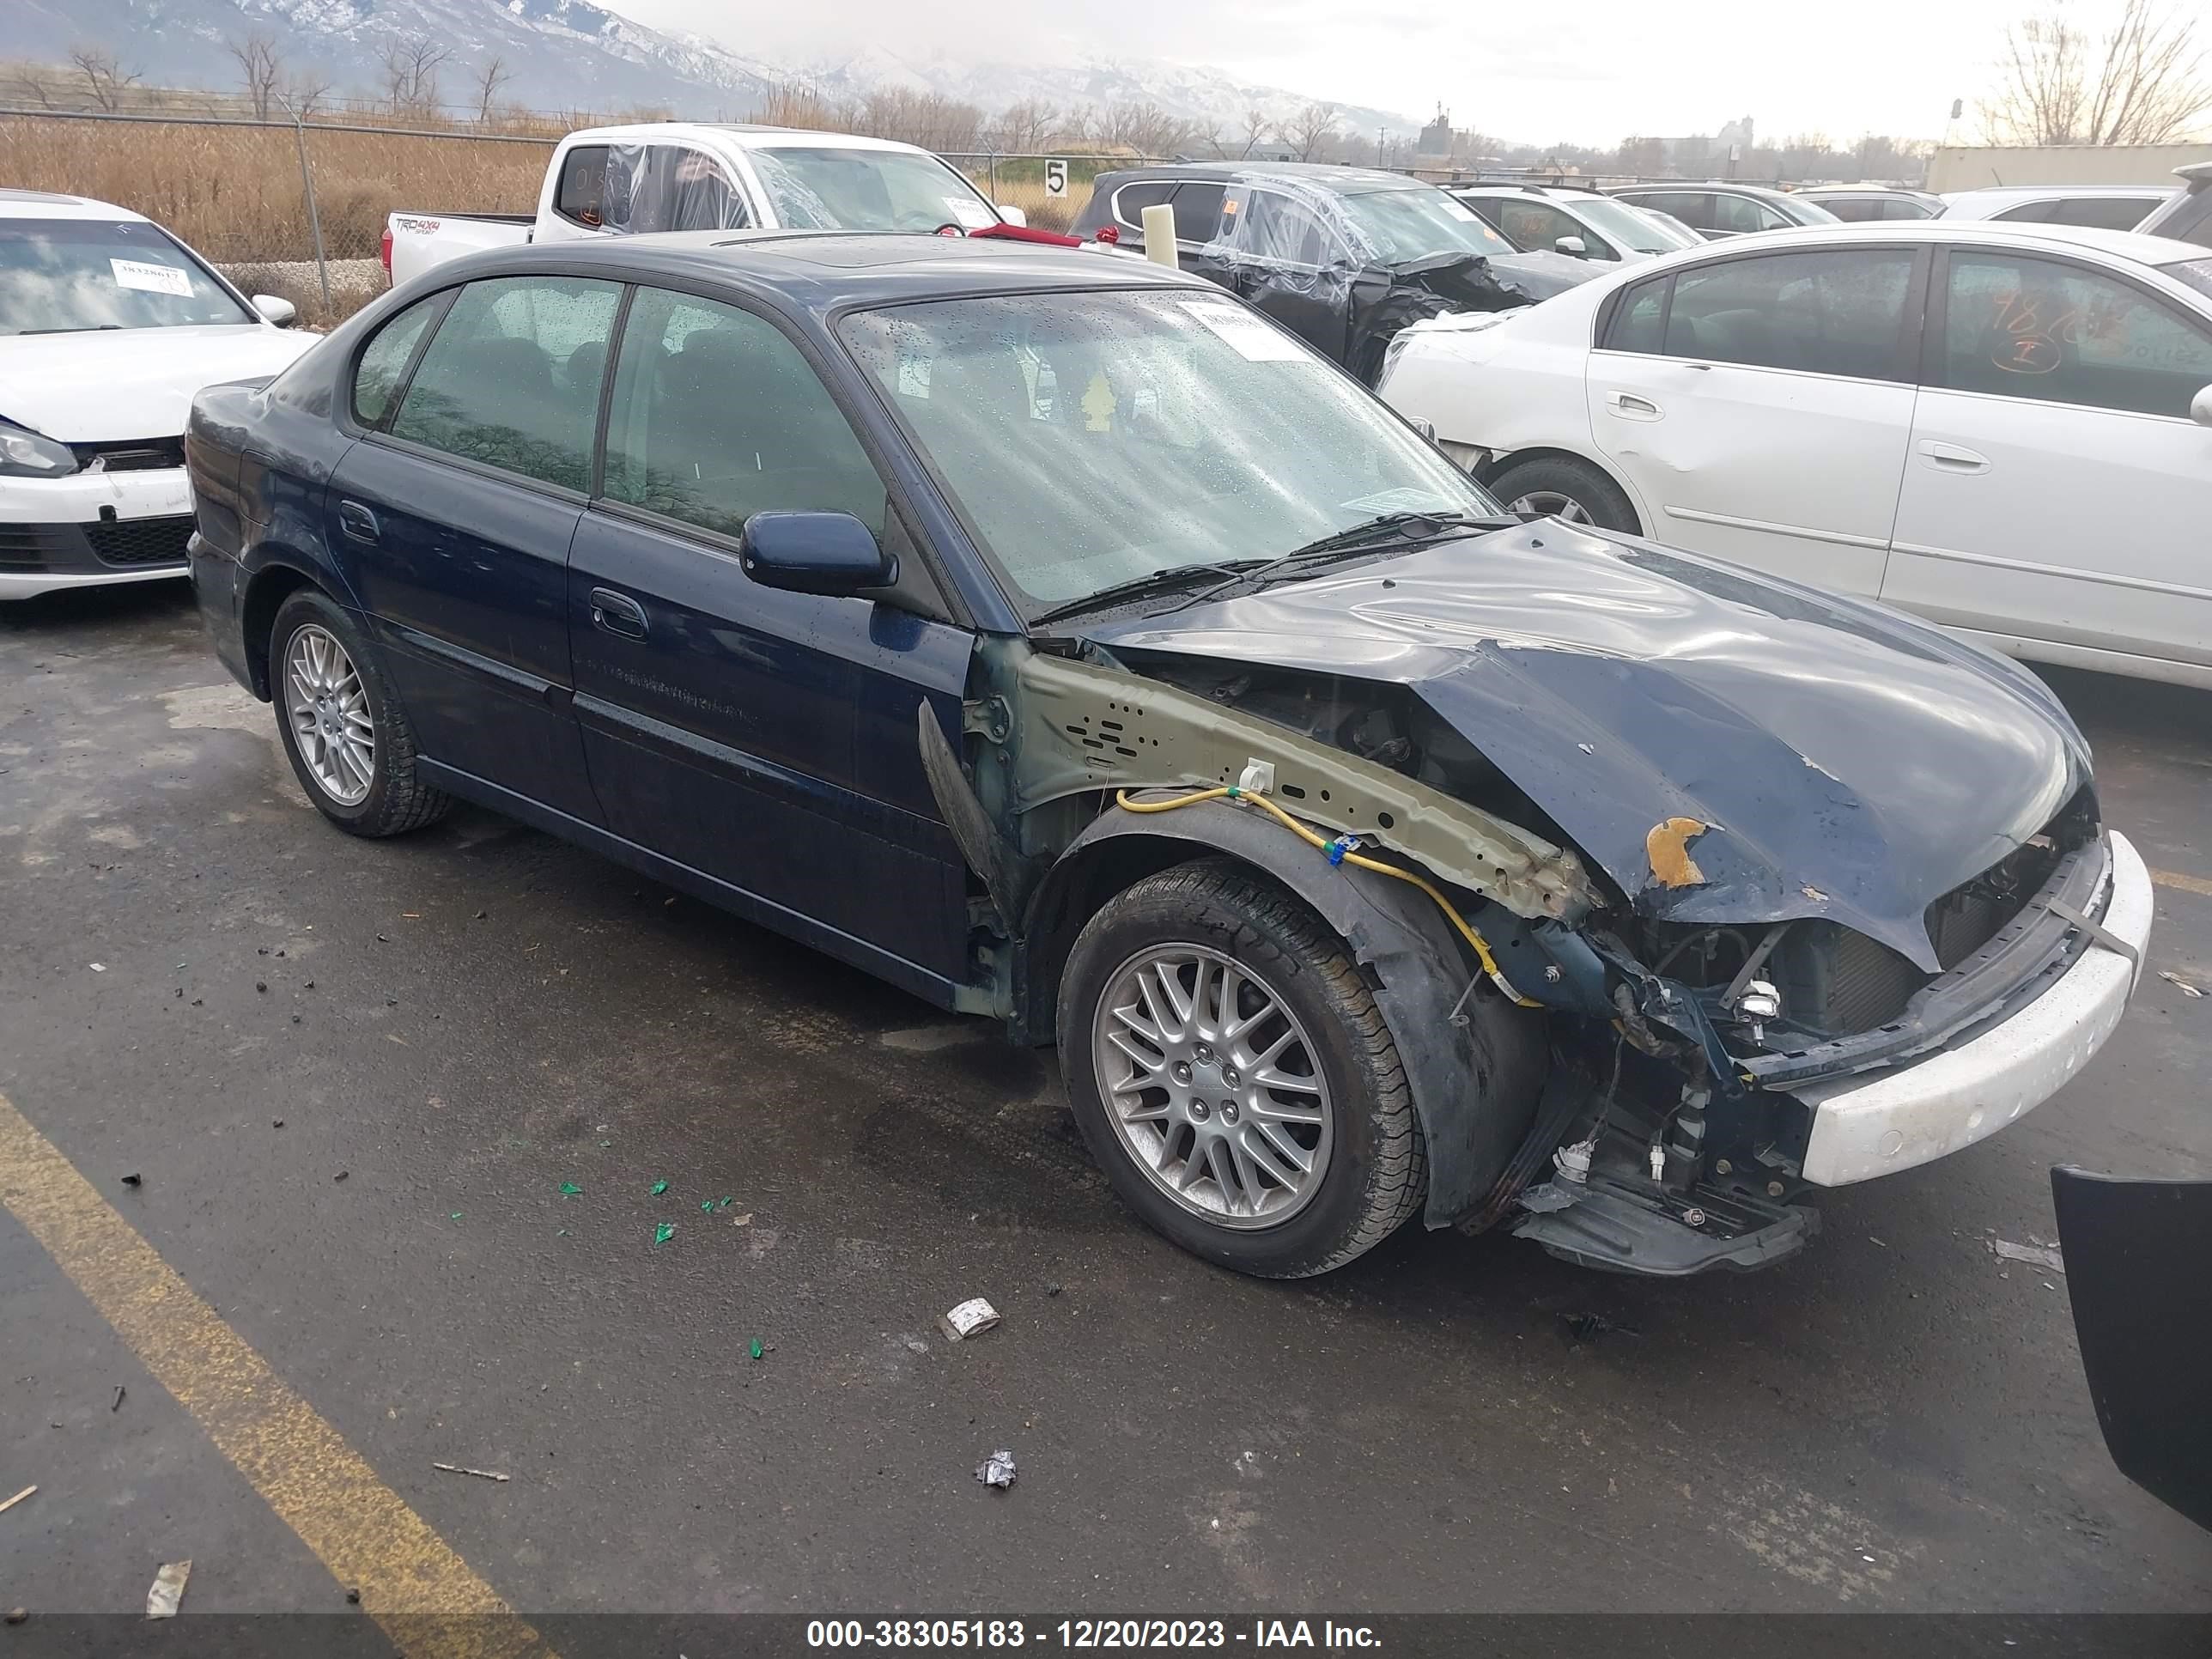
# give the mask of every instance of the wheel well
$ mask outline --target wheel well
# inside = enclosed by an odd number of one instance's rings
[[[1144,878],[1176,866],[1219,855],[1203,845],[1176,837],[1125,834],[1090,842],[1053,866],[1030,906],[1023,980],[1018,998],[1019,1024],[1030,1041],[1048,1045],[1054,1040],[1056,1012],[1064,969],[1076,938],[1088,921],[1114,896]]]
[[[257,572],[249,582],[241,611],[241,633],[254,694],[267,701],[272,695],[269,661],[271,631],[276,611],[294,592],[319,586],[310,577],[292,566],[271,564]]]
[[[1474,475],[1486,488],[1513,467],[1525,462],[1547,460],[1571,462],[1586,466],[1605,476],[1629,504],[1631,514],[1638,520],[1636,533],[1642,534],[1642,515],[1635,496],[1620,474],[1605,463],[1582,453],[1559,447],[1535,447],[1501,454],[1477,470]]]

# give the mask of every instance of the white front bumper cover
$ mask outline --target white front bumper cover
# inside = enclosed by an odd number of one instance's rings
[[[2051,988],[2009,1018],[1960,1045],[1906,1065],[1795,1091],[1814,1114],[1802,1175],[1808,1183],[1829,1187],[1845,1185],[1924,1164],[1966,1146],[2015,1121],[2053,1094],[2095,1054],[2121,1020],[2140,965],[2094,939]],[[2109,897],[2099,921],[2106,931],[2142,951],[2149,935],[2154,904],[2149,872],[2125,836],[2109,831],[2112,863]]]

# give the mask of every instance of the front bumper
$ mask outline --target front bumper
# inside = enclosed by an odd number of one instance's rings
[[[1966,1041],[1906,1066],[1796,1090],[1795,1094],[1814,1114],[1801,1174],[1808,1183],[1830,1187],[1845,1185],[1928,1163],[1973,1143],[2015,1121],[2053,1094],[2102,1046],[2121,1019],[2140,964],[2094,939],[2077,959],[2048,989],[2008,1017]],[[2111,831],[2112,876],[2102,913],[2090,912],[2106,931],[2142,952],[2149,933],[2154,902],[2147,866],[2124,836]]]
[[[187,471],[180,466],[129,471],[87,471],[58,479],[0,479],[0,601],[27,599],[57,589],[137,581],[186,574],[186,546],[192,526],[192,499]]]

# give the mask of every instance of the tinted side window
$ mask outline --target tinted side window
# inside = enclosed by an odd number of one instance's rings
[[[409,362],[443,295],[440,294],[410,306],[386,324],[374,336],[357,363],[352,393],[352,408],[356,422],[373,428],[383,419],[398,394]]]
[[[614,382],[602,488],[605,496],[735,538],[750,515],[763,510],[815,510],[851,513],[880,537],[886,523],[886,491],[867,456],[811,367],[781,331],[762,318],[726,305],[663,290],[639,289],[626,322]]]
[[[1710,193],[1698,191],[1662,191],[1633,196],[1629,198],[1644,205],[1670,215],[1696,230],[1705,231],[1715,228],[1713,198]]]
[[[2212,189],[2199,186],[2188,197],[2179,198],[2160,212],[2159,223],[2148,233],[2212,248]]]
[[[1944,337],[1945,384],[1955,389],[2185,418],[2193,395],[2212,380],[2212,337],[2163,303],[2115,279],[2073,266],[2030,258],[1952,252]]]
[[[1566,214],[1542,200],[1532,198],[1525,201],[1499,200],[1495,208],[1498,226],[1504,234],[1524,249],[1550,250],[1559,237],[1579,236],[1590,244],[1595,238]]]
[[[1753,198],[1717,192],[1712,195],[1712,228],[1726,233],[1746,234],[1781,228],[1789,222],[1779,212]]]
[[[1601,343],[1601,349],[1656,354],[1662,350],[1662,330],[1665,317],[1668,278],[1660,277],[1632,286],[1616,306]]]
[[[1890,198],[1882,204],[1882,210],[1879,216],[1883,219],[1899,221],[1919,221],[1935,216],[1935,210],[1928,203],[1909,198]]]
[[[454,302],[428,348],[389,429],[393,436],[580,492],[588,487],[599,380],[594,364],[603,364],[620,289],[614,283],[553,276],[524,276],[471,283]]]
[[[571,149],[564,161],[555,200],[556,211],[571,222],[596,228],[603,223],[605,185],[608,152],[605,145],[591,145]]]
[[[1888,216],[1887,209],[1893,204],[1879,199],[1822,197],[1818,198],[1819,204],[1837,218],[1847,222],[1863,222]]]
[[[2056,204],[2048,222],[2074,226],[2132,231],[2157,205],[2157,198],[2147,197],[2087,197],[2061,201]]]
[[[1218,234],[1225,189],[1223,184],[1191,182],[1178,186],[1173,199],[1179,239],[1210,241]]]
[[[1866,378],[1894,378],[1913,262],[1913,254],[1903,250],[1827,250],[1737,259],[1678,273],[1665,336],[1667,356]]]
[[[1114,208],[1115,216],[1124,227],[1141,232],[1143,209],[1169,202],[1176,193],[1178,185],[1173,180],[1140,180],[1120,187],[1115,193]],[[1186,235],[1182,221],[1182,215],[1177,215],[1178,236]]]
[[[2027,203],[1992,216],[1993,222],[2047,222],[2057,204],[2045,200]]]

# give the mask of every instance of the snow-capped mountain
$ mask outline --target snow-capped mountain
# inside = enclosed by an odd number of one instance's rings
[[[994,112],[1019,99],[1041,99],[1066,109],[1150,99],[1169,112],[1241,139],[1247,112],[1257,108],[1280,120],[1311,101],[1302,94],[1245,83],[1219,70],[1152,61],[986,62],[947,52],[916,57],[872,46],[834,60],[783,64],[749,57],[702,35],[651,27],[586,0],[0,0],[18,21],[9,29],[8,56],[62,63],[73,46],[89,40],[110,46],[149,84],[234,88],[240,71],[226,45],[257,30],[273,37],[285,62],[326,74],[339,95],[380,91],[386,55],[393,44],[424,39],[449,49],[438,81],[445,102],[465,104],[480,67],[496,56],[509,76],[499,88],[500,100],[543,109],[614,111],[648,106],[696,118],[741,118],[752,112],[772,86],[805,85],[838,99],[886,87],[940,94]],[[1409,131],[1419,124],[1399,113],[1340,106],[1341,122],[1353,132]]]

